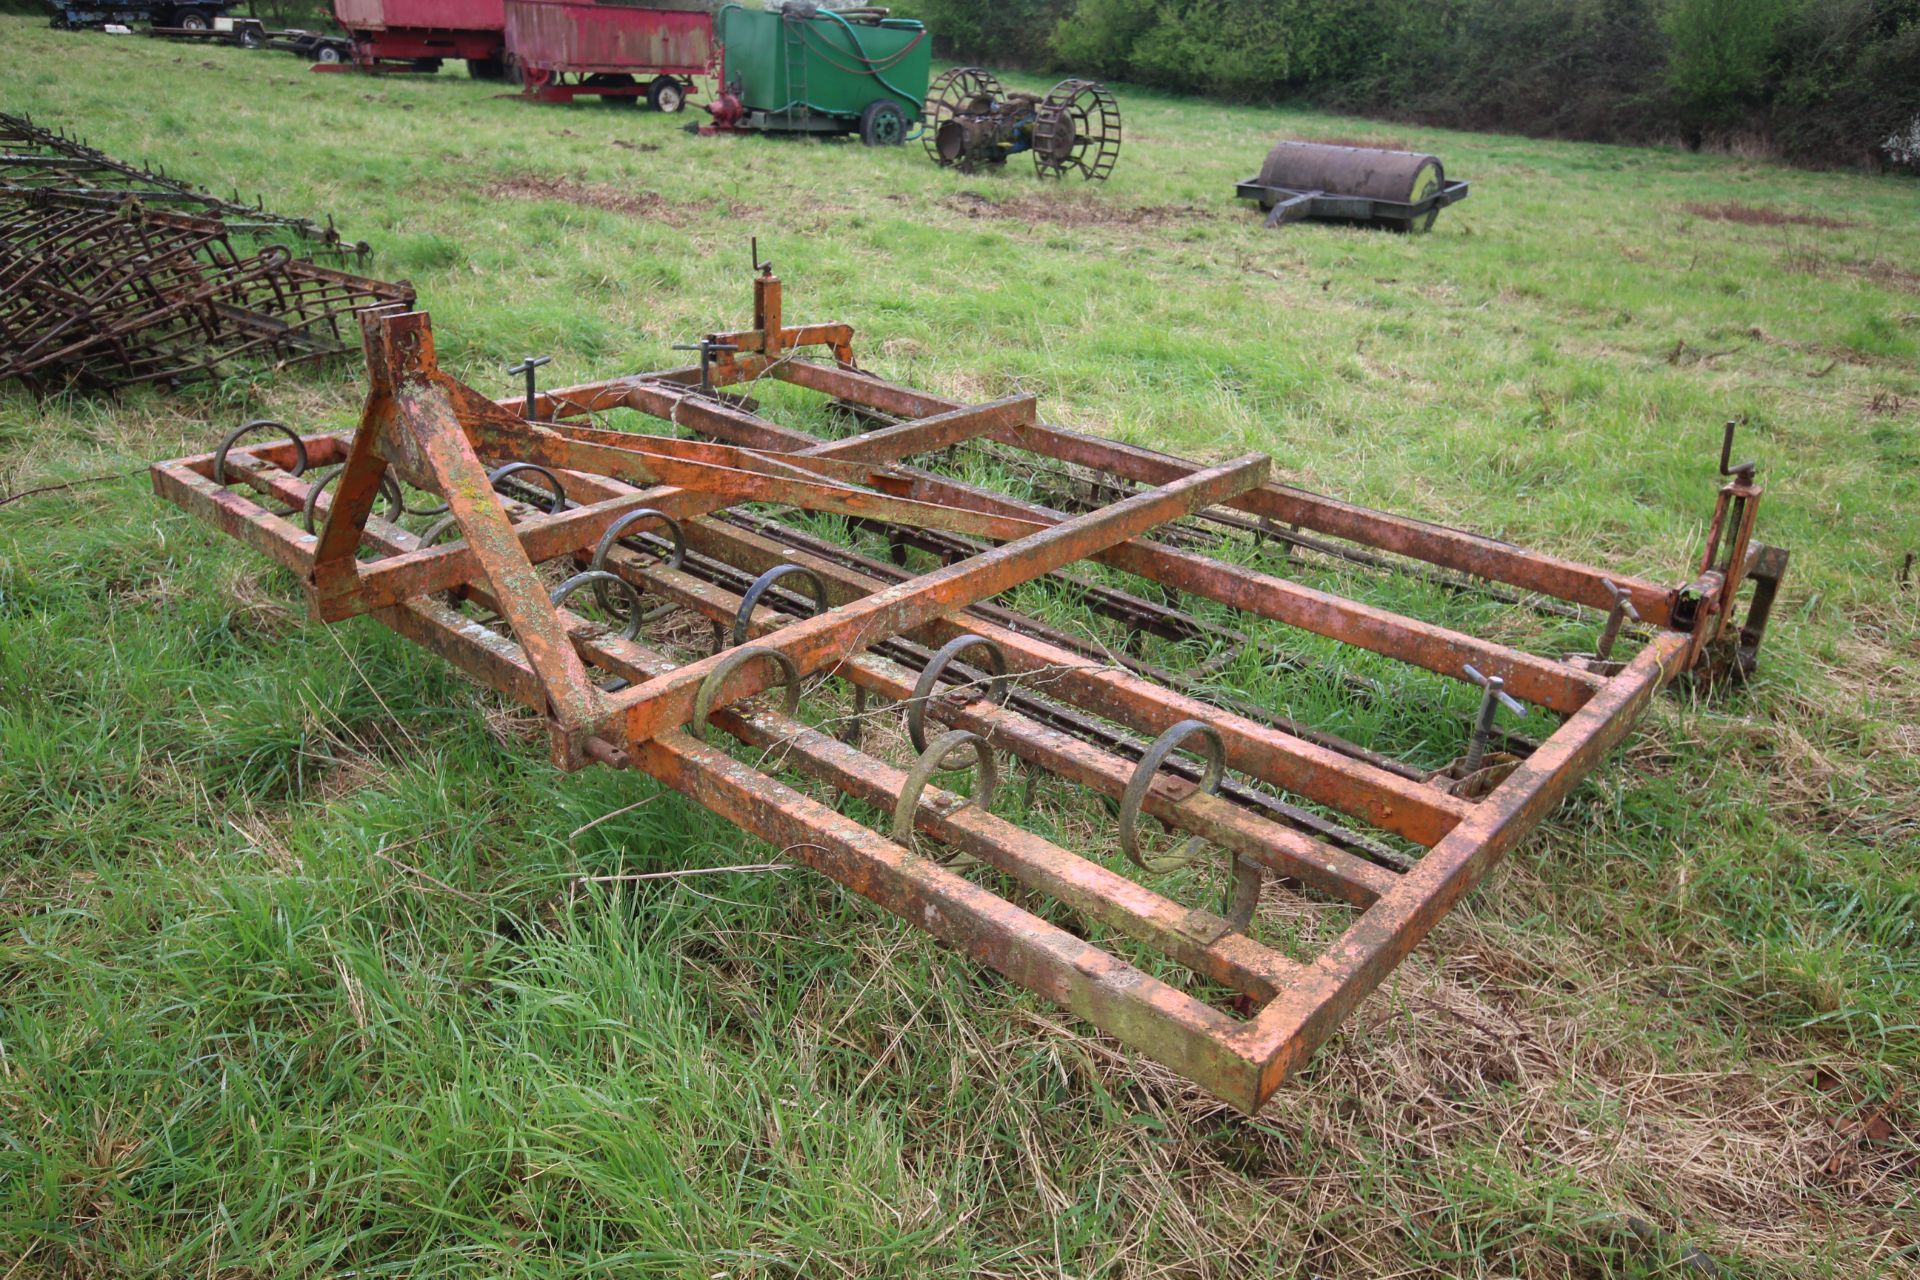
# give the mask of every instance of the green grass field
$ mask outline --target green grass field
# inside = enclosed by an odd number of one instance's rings
[[[678,119],[616,106],[531,107],[468,79],[313,76],[293,57],[52,32],[38,19],[2,17],[0,105],[285,211],[328,212],[420,290],[448,370],[487,392],[515,394],[504,362],[550,352],[559,382],[669,365],[669,344],[748,321],[748,235],[786,278],[788,318],[850,321],[867,367],[972,399],[1035,390],[1050,420],[1207,458],[1270,450],[1284,479],[1671,582],[1689,578],[1712,506],[1721,422],[1745,416],[1740,452],[1762,460],[1761,536],[1795,554],[1760,676],[1736,694],[1668,693],[1636,736],[1459,909],[1258,1118],[1250,1121],[806,870],[735,873],[574,890],[577,876],[769,862],[771,851],[673,794],[582,830],[660,790],[635,774],[554,772],[533,722],[372,623],[309,625],[295,580],[150,495],[147,462],[200,451],[250,415],[332,430],[354,422],[359,375],[350,365],[179,392],[0,404],[0,1276],[1698,1276],[1920,1275],[1920,589],[1896,582],[1920,535],[1920,184],[1672,152],[1463,135],[1120,91],[1128,138],[1113,182],[1097,189],[935,171],[920,149],[689,136]],[[1432,148],[1476,190],[1423,239],[1312,225],[1270,233],[1230,193],[1281,133]],[[1444,764],[1466,700],[1427,720],[1356,711],[1345,726]],[[1110,856],[1099,809],[1059,795],[1044,810],[1051,835]],[[1729,221],[1730,205],[1819,220]]]

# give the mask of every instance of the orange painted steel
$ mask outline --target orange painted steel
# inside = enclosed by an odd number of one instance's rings
[[[246,437],[224,451],[154,465],[155,492],[303,577],[320,620],[367,615],[547,718],[556,764],[638,769],[1249,1112],[1257,1110],[1454,905],[1622,741],[1662,686],[1688,673],[1750,670],[1787,555],[1753,541],[1760,493],[1750,464],[1730,468],[1694,578],[1672,588],[1270,482],[1262,455],[1209,466],[1044,425],[1031,395],[966,406],[858,370],[847,325],[784,326],[779,279],[757,265],[754,327],[710,335],[710,367],[635,374],[496,403],[439,370],[426,314],[387,308],[362,314],[369,391],[353,433]],[[1509,742],[1504,773],[1473,792],[1327,735],[1310,739],[1216,703],[1156,667],[1142,674],[990,598],[1086,560],[1213,602],[1249,622],[1283,623],[1464,681],[1470,667],[1561,719],[1542,743]],[[870,697],[924,700],[920,713],[1109,801],[1132,793],[1163,826],[1203,838],[1212,876],[1150,885],[1112,849],[1069,850],[934,784],[922,791],[911,818],[920,838],[967,854],[1086,922],[1070,932],[976,879],[800,793],[778,775],[793,771],[886,813],[917,780],[895,762],[752,700],[782,669],[838,675]],[[1226,508],[1592,609],[1636,606],[1643,624],[1621,636],[1632,656],[1537,654],[1463,634],[1196,550]],[[883,581],[777,521],[730,516],[743,503],[836,514],[855,530],[938,530],[949,564]],[[1264,893],[1312,895],[1349,913],[1339,938],[1310,957],[1268,940],[1219,901],[1181,901],[1178,885],[1269,875]],[[1089,472],[1119,500],[1066,511],[964,482],[937,466],[942,451],[987,447]],[[730,389],[770,376],[887,418],[850,438],[822,442],[758,414]],[[1233,786],[1201,795],[1174,762],[1138,783],[1146,740],[1188,719],[1217,733]],[[590,564],[632,585],[630,615],[610,626],[576,612],[591,592],[554,602],[549,566],[571,573]],[[965,634],[1014,682],[1013,699],[975,683],[939,689],[929,655]],[[693,658],[623,630],[671,612],[712,625],[721,648]],[[544,467],[559,510],[537,512],[499,491],[503,463]],[[373,510],[396,479],[445,503],[452,526],[410,529],[404,500]],[[618,520],[645,507],[648,538],[671,524],[672,562],[645,553],[668,540],[597,546]],[[812,575],[817,605],[755,580],[786,565]],[[1382,834],[1366,838],[1279,799],[1331,809]],[[699,739],[695,705],[742,753]],[[609,430],[594,415],[637,414],[644,431]],[[287,517],[305,510],[325,518],[317,536]],[[1194,977],[1170,976],[1139,955],[1164,957]],[[665,603],[642,617],[639,592]],[[829,364],[797,358],[825,346]]]

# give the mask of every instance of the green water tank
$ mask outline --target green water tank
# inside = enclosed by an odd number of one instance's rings
[[[758,129],[818,132],[861,132],[866,141],[886,144],[903,140],[907,127],[919,120],[930,77],[931,39],[920,21],[884,17],[884,11],[869,9],[834,10],[790,1],[774,11],[728,4],[715,15],[716,38],[722,43],[722,84],[738,96],[746,112],[743,123]]]

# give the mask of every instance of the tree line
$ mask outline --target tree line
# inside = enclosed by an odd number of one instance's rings
[[[994,0],[895,0],[893,10],[926,20],[943,53],[964,60],[1080,74],[1241,101],[1291,101],[1442,126],[1594,140],[1756,147],[1801,162],[1920,169],[1920,0]]]

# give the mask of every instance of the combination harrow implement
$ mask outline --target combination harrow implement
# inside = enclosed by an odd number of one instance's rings
[[[752,327],[705,336],[697,364],[494,401],[438,368],[428,315],[391,306],[361,313],[369,391],[356,431],[313,435],[251,422],[207,454],[154,465],[156,492],[293,571],[326,623],[367,614],[544,718],[555,765],[640,770],[1249,1113],[1259,1108],[1482,876],[1597,767],[1671,680],[1749,671],[1788,557],[1752,537],[1761,493],[1751,464],[1729,464],[1697,570],[1677,586],[1601,570],[1451,528],[1373,511],[1276,482],[1263,454],[1204,464],[1047,425],[1033,395],[964,404],[862,371],[846,324],[785,324],[780,279],[757,263]],[[1241,696],[1256,672],[1345,681],[1351,696],[1401,700],[1387,668],[1458,703],[1457,760],[1417,767]],[[1579,652],[1536,653],[1301,582],[1309,561],[1356,580],[1405,576],[1439,599],[1480,592],[1551,623],[1531,636],[1580,637]],[[1078,804],[1088,792],[1114,807],[1115,849],[1072,850],[1001,814],[1030,818],[1035,787]],[[1042,591],[1073,602],[1084,627],[1032,608]],[[1026,800],[999,786],[1009,756],[1024,771]],[[1506,703],[1524,710],[1530,738],[1495,722]],[[852,424],[829,439],[775,419]],[[1321,655],[1331,650],[1365,659],[1342,675]],[[868,732],[880,717],[904,717],[906,734]],[[1331,927],[1299,929],[1302,908]]]

